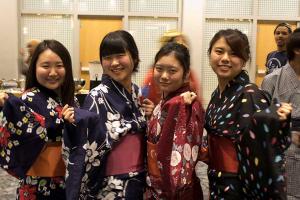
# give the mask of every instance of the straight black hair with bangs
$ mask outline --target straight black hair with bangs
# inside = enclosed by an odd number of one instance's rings
[[[100,45],[99,53],[100,55],[100,61],[102,65],[102,58],[108,56],[115,54],[119,54],[129,52],[131,57],[132,57],[134,64],[133,72],[137,72],[138,71],[138,67],[140,59],[139,58],[139,54],[137,46],[131,34],[126,31],[122,30],[116,30],[118,31],[111,32],[106,35],[103,39]]]

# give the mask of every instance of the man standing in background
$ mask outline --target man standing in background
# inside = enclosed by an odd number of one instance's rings
[[[277,50],[275,51],[270,52],[267,56],[266,62],[265,67],[266,65],[266,74],[270,74],[271,73],[276,69],[280,68],[285,65],[287,61],[286,46],[286,42],[289,36],[292,32],[292,30],[289,24],[285,23],[281,23],[277,25],[274,31],[274,36],[277,47]]]

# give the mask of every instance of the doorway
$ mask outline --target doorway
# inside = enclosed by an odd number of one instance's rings
[[[80,60],[81,74],[81,78],[85,79],[86,83],[84,89],[89,90],[90,86],[90,81],[89,70],[88,70],[91,62],[99,61],[99,49],[100,43],[105,35],[110,32],[117,30],[122,29],[123,25],[122,24],[122,18],[110,17],[101,18],[88,16],[89,17],[80,17]]]

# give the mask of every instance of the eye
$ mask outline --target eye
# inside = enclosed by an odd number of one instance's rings
[[[57,67],[61,68],[64,67],[63,63],[57,63],[56,66]]]
[[[162,67],[160,66],[155,66],[155,70],[158,72],[162,72]]]
[[[175,69],[171,69],[170,68],[169,73],[174,74],[178,71]]]
[[[46,63],[39,66],[43,67],[41,68],[48,69],[49,68],[49,64]]]
[[[123,53],[120,53],[122,54],[118,54],[115,56],[119,59],[125,56],[127,54]]]
[[[108,56],[104,56],[103,55],[102,60],[108,61],[112,59],[112,56],[110,55]]]
[[[215,49],[215,53],[219,55],[223,53],[223,50],[219,49]]]
[[[233,56],[237,56],[236,52],[232,52],[234,51],[230,52],[230,55]]]

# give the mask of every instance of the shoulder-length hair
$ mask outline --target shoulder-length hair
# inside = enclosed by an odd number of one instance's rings
[[[115,54],[119,54],[129,52],[134,64],[133,72],[137,72],[140,59],[139,58],[139,54],[137,46],[131,34],[126,31],[122,30],[118,30],[109,33],[104,37],[100,45],[99,53],[101,65],[102,63],[102,58],[108,56]]]

